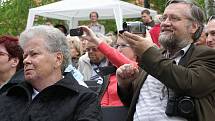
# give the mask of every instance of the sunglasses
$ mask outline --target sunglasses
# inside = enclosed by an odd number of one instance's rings
[[[209,17],[208,22],[215,19],[215,15],[213,15]]]

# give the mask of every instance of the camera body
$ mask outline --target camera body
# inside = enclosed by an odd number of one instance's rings
[[[194,118],[195,108],[195,104],[193,98],[189,96],[176,96],[176,95],[168,99],[167,105],[165,113],[167,114],[165,115],[172,116],[178,116],[183,117],[187,119],[192,119]]]
[[[146,33],[146,27],[143,23],[139,21],[134,21],[136,22],[124,22],[123,25],[123,31],[122,29],[121,33],[125,31],[127,31],[131,33],[137,34],[141,34],[145,35]]]
[[[74,29],[70,29],[70,36],[82,36],[83,35],[83,31],[82,28],[76,28]]]

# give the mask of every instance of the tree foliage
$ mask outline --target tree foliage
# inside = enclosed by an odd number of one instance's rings
[[[1,14],[0,21],[0,35],[7,34],[16,36],[18,35],[25,29],[27,21],[28,13],[29,9],[37,6],[35,2],[32,0],[7,0],[7,1],[0,3],[0,16]],[[40,5],[47,4],[55,1],[53,0],[43,0]]]
[[[150,0],[151,6],[151,8],[158,11],[158,13],[163,13],[163,12],[165,8],[166,2],[169,0]],[[204,10],[205,9],[205,5],[204,0],[195,0],[196,3]]]
[[[1,14],[0,21],[0,35],[7,34],[14,35],[18,35],[25,29],[27,21],[28,13],[29,9],[35,7],[47,4],[58,1],[60,0],[38,0],[42,2],[36,3],[35,4],[35,0],[7,0],[6,2],[0,3],[0,16]],[[161,13],[164,11],[166,0],[149,0],[150,2],[151,8],[157,11],[159,12],[157,13]],[[116,29],[116,25],[114,20],[103,20],[99,22],[103,24],[104,24],[106,29],[106,32],[111,31],[115,31]],[[42,18],[44,17],[39,17],[38,21],[34,23],[39,24],[45,23],[43,22],[47,20],[47,19]],[[204,0],[196,0],[201,6],[203,9],[205,5],[204,3]],[[135,0],[122,0],[128,2],[135,3]],[[81,22],[81,24],[85,24],[85,25],[89,23],[89,21],[84,21],[86,22]],[[55,20],[51,20],[51,22],[56,23],[57,23],[60,21]],[[61,23],[65,23],[63,22],[61,22]]]
[[[0,16],[1,14],[0,21],[0,35],[5,34],[16,35],[22,31],[24,30],[27,20],[28,10],[32,5],[32,1],[30,0],[11,0],[1,3],[0,10]]]

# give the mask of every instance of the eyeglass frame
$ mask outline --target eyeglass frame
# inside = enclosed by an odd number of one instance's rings
[[[161,23],[162,22],[166,21],[167,18],[169,18],[169,21],[174,22],[180,21],[182,19],[194,20],[193,19],[189,17],[185,17],[181,18],[176,16],[174,17],[176,18],[172,17],[172,15],[165,18],[164,16],[166,15],[162,15],[160,18]]]
[[[10,60],[11,56],[9,53],[3,52],[0,51],[0,56],[7,55],[9,58]]]
[[[93,52],[97,52],[98,50],[98,49],[94,47],[92,48],[86,48],[87,53],[88,52],[92,51]]]
[[[123,48],[130,47],[130,45],[128,44],[116,44],[115,43],[114,48],[118,49],[116,48]]]
[[[215,20],[215,15],[211,15],[208,19],[208,22],[212,20]]]

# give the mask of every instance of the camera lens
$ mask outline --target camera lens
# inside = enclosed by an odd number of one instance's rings
[[[188,114],[193,112],[194,108],[194,103],[191,99],[187,98],[185,98],[181,99],[178,103],[178,108],[180,111],[181,112],[185,114]]]

